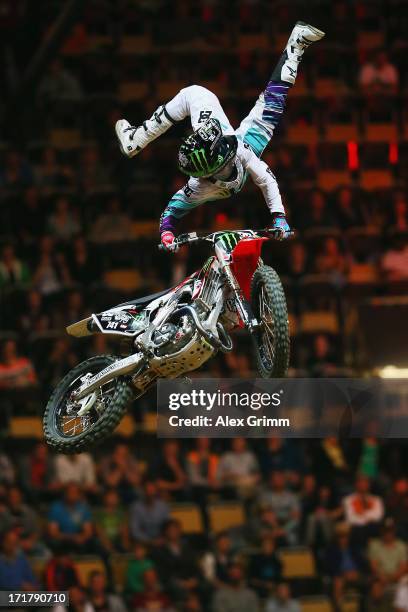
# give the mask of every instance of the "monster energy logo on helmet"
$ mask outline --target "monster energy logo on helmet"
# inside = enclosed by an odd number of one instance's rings
[[[220,171],[236,154],[237,144],[237,140],[235,136],[223,136],[220,122],[216,119],[208,119],[200,128],[183,141],[179,151],[179,167],[182,172],[191,176],[205,178],[213,175]]]

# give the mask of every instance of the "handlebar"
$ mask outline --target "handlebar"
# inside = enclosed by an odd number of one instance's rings
[[[263,237],[271,239],[278,239],[281,233],[280,230],[267,228],[256,230],[225,230],[211,233],[204,236],[200,236],[195,232],[186,233],[179,236],[174,241],[177,247],[196,242],[201,242],[205,241],[209,242],[213,242],[217,234],[234,233],[243,233],[243,238],[252,238]],[[288,232],[288,237],[293,237],[296,233],[293,231]],[[158,245],[159,250],[166,250],[162,244]],[[244,236],[246,232],[248,235]]]

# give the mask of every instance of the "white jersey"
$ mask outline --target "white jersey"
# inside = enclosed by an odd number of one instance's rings
[[[267,205],[271,213],[285,213],[276,178],[266,163],[259,158],[273,134],[274,126],[263,118],[265,109],[264,93],[260,95],[250,114],[243,120],[237,131],[232,127],[216,95],[204,87],[197,85],[193,85],[183,89],[164,106],[157,110],[151,119],[144,123],[144,146],[169,128],[171,124],[189,118],[194,131],[210,118],[218,119],[224,135],[235,135],[239,141],[235,161],[236,174],[231,181],[218,180],[214,178],[190,178],[185,186],[172,197],[161,218],[161,232],[165,229],[173,229],[173,221],[182,217],[195,207],[206,202],[226,198],[240,191],[244,185],[248,175],[261,190]],[[159,124],[155,127],[158,116]]]

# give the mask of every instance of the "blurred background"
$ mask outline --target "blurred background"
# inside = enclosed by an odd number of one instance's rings
[[[71,459],[49,454],[41,441],[40,415],[51,390],[68,369],[88,356],[112,351],[104,336],[73,343],[63,332],[67,324],[128,299],[170,286],[204,263],[205,249],[183,250],[173,257],[158,252],[158,219],[170,196],[185,183],[175,166],[180,137],[191,129],[187,123],[171,130],[132,161],[121,157],[114,134],[114,122],[123,116],[136,126],[187,84],[200,83],[218,94],[232,124],[238,126],[263,88],[296,20],[303,19],[327,31],[327,37],[306,54],[281,127],[263,156],[276,175],[296,237],[286,244],[267,244],[263,258],[280,273],[288,298],[292,340],[291,376],[405,375],[407,366],[408,207],[407,200],[408,129],[407,100],[408,1],[404,0],[328,1],[196,0],[41,1],[0,0],[0,116],[0,418],[3,434],[0,455],[0,521],[3,555],[0,559],[0,588],[11,585],[8,560],[15,559],[16,588],[29,582],[49,588],[71,588],[74,610],[181,610],[248,611],[265,604],[268,611],[332,611],[334,603],[345,610],[393,610],[393,596],[408,597],[398,580],[406,573],[407,476],[406,445],[369,439],[361,441],[259,441],[247,446],[243,441],[162,445],[155,439],[154,394],[145,398],[124,422],[104,451]],[[260,192],[249,181],[239,196],[202,207],[183,219],[182,231],[263,227],[270,218]],[[237,335],[234,353],[211,360],[200,376],[254,376],[248,337]]]

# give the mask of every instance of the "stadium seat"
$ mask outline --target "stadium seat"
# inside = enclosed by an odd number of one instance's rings
[[[244,52],[260,50],[268,50],[270,46],[270,41],[268,36],[264,32],[259,34],[240,34],[238,41],[238,48],[240,52]]]
[[[302,314],[299,318],[298,332],[302,334],[311,334],[320,333],[339,334],[339,325],[338,318],[335,312],[331,311],[309,311]]]
[[[157,413],[155,412],[146,412],[143,417],[143,421],[141,427],[144,433],[156,433],[157,427]]]
[[[58,149],[69,149],[78,148],[81,144],[81,134],[80,130],[76,129],[52,129],[50,133],[50,145]]]
[[[104,282],[109,289],[120,290],[126,292],[130,292],[139,288],[142,280],[140,273],[135,269],[131,268],[129,269],[119,269],[106,272],[104,276]]]
[[[9,436],[17,438],[42,439],[43,435],[42,421],[40,417],[26,417],[23,416],[19,417],[12,417],[9,424]]]
[[[236,527],[241,527],[245,522],[245,515],[243,505],[238,502],[224,502],[220,503],[209,505],[208,510],[211,528],[212,531],[216,533]]]
[[[105,567],[101,559],[97,557],[78,557],[74,558],[74,562],[77,569],[80,581],[84,585],[88,584],[89,576],[92,572],[97,571],[102,572],[104,575],[106,572]]]
[[[300,599],[301,612],[333,612],[333,607],[329,599],[323,596],[322,597],[318,596],[313,596],[309,597],[304,597]]]
[[[89,36],[87,43],[88,51],[91,52],[98,50],[102,48],[110,46],[113,42],[111,37],[106,35],[99,35],[95,34]]]
[[[316,80],[314,87],[315,94],[318,99],[331,98],[341,95],[343,96],[350,92],[349,91],[344,81],[338,79],[330,78],[320,78]]]
[[[358,35],[357,41],[357,45],[359,49],[369,50],[379,48],[384,45],[384,31],[361,31]]]
[[[133,555],[121,554],[117,554],[112,556],[111,560],[111,564],[113,575],[113,580],[115,588],[119,592],[123,592],[125,586],[127,569],[129,562],[133,557]]]
[[[131,227],[131,234],[134,238],[145,237],[147,236],[152,237],[157,236],[158,230],[158,223],[155,219],[154,221],[138,221],[132,222]]]
[[[132,437],[134,434],[136,429],[134,420],[130,414],[126,414],[122,419],[119,424],[115,430],[115,435],[117,435],[128,438]]]
[[[294,124],[289,126],[286,133],[286,142],[290,144],[301,144],[308,145],[317,143],[320,137],[318,128],[314,125],[300,125]]]
[[[121,42],[119,49],[119,54],[135,54],[144,53],[150,49],[151,45],[151,39],[149,35],[142,35],[138,36],[126,36],[122,37]]]
[[[325,170],[318,173],[318,183],[320,188],[327,191],[330,191],[341,186],[350,185],[351,179],[349,172],[340,170]]]
[[[173,504],[171,507],[171,517],[179,521],[182,526],[183,532],[187,534],[199,534],[203,532],[203,525],[201,512],[197,505],[193,504]]]
[[[325,129],[325,141],[332,143],[352,141],[357,141],[359,138],[359,131],[358,127],[356,123],[349,123],[345,124],[339,123],[329,123]]]
[[[311,551],[307,548],[300,547],[298,548],[283,549],[278,552],[283,566],[282,571],[284,579],[305,578],[314,578],[316,575],[316,571],[315,560]]]
[[[399,135],[398,131],[398,127],[396,123],[367,123],[364,134],[364,139],[368,142],[394,142],[398,141]]]
[[[138,100],[142,99],[147,96],[149,90],[147,82],[124,82],[120,84],[119,91],[119,98],[121,102],[127,102],[131,100]]]
[[[163,81],[158,83],[156,89],[156,93],[157,97],[161,100],[168,100],[172,98],[185,86],[185,82],[179,81]]]
[[[376,189],[388,189],[394,185],[394,180],[392,175],[389,170],[366,170],[361,173],[360,178],[360,186],[364,189],[369,191]]]

